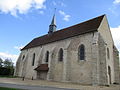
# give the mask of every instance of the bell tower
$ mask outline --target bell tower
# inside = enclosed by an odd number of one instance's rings
[[[55,15],[54,13],[51,24],[49,26],[49,30],[48,34],[52,33],[56,31],[56,26],[57,28],[56,24]]]

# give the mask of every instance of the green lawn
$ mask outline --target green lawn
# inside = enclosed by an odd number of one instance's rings
[[[0,90],[22,90],[24,89],[20,89],[10,88],[0,87]]]
[[[10,76],[4,75],[0,75],[0,78],[18,78],[15,76]]]

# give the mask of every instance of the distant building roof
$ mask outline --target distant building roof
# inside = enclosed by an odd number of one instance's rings
[[[79,24],[74,25],[67,28],[65,28],[61,30],[59,30],[50,34],[47,34],[45,35],[34,39],[29,43],[22,49],[20,50],[23,50],[35,47],[46,44],[57,41],[61,40],[75,36],[91,32],[97,31],[97,30],[99,27],[103,18],[105,15],[103,15],[98,17],[97,17],[87,21],[83,22]]]

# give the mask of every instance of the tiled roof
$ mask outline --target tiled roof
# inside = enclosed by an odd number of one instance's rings
[[[105,15],[103,15],[98,17],[97,17],[87,21],[83,22],[79,24],[74,25],[67,28],[61,29],[63,30],[59,30],[55,32],[54,32],[51,34],[47,34],[45,35],[34,39],[29,43],[22,49],[21,50],[27,49],[35,47],[46,44],[57,41],[61,40],[75,36],[91,32],[97,31],[97,30],[100,25],[102,20]]]

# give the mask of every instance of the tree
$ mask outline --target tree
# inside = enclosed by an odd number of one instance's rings
[[[14,68],[13,63],[11,59],[6,59],[3,61],[0,57],[0,75],[8,76],[11,75],[9,76],[13,75],[14,71]]]
[[[5,69],[4,73],[8,74],[8,75],[13,75],[14,72],[14,66],[13,66],[13,63],[11,59],[6,59],[3,61],[3,68]],[[5,68],[6,68],[6,69]]]
[[[13,67],[13,63],[11,59],[5,59],[3,63],[5,68],[9,68]]]
[[[0,67],[4,66],[3,65],[3,61],[0,57]]]

